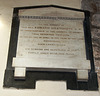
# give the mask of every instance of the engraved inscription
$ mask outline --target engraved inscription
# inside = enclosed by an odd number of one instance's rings
[[[38,19],[26,19],[20,18],[20,24],[18,40],[17,53],[17,57],[28,57],[28,58],[36,56],[57,57],[72,58],[77,57],[82,58],[86,58],[85,49],[83,25],[83,20],[77,20],[79,21],[73,20],[61,20],[57,19],[57,20],[52,19],[48,20]]]

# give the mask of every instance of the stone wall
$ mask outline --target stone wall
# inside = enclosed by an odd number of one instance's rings
[[[98,74],[98,80],[100,84],[100,0],[82,0],[82,9],[87,10],[91,12],[91,19],[90,17],[91,23],[91,28],[92,38],[93,50],[94,54],[95,66],[96,71]]]

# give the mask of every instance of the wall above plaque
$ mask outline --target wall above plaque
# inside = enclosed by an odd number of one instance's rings
[[[67,82],[67,87],[68,89],[77,90],[98,90],[97,75],[95,72],[95,68],[94,65],[92,47],[90,30],[89,23],[89,13],[90,12],[77,9],[59,6],[53,5],[44,5],[46,6],[41,5],[43,6],[22,7],[18,8],[14,8],[13,18],[12,25],[11,38],[9,48],[7,67],[5,73],[4,83],[4,87],[26,88],[35,88],[35,82],[38,80],[57,80],[62,81],[62,80]]]

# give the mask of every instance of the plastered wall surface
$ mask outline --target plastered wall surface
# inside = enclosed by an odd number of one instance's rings
[[[12,21],[13,9],[15,7],[30,6],[39,5],[44,4],[42,5],[49,4],[54,4],[64,6],[78,8],[80,9],[81,7],[81,0],[42,0],[42,3],[41,0],[28,0],[28,3],[27,0],[9,0],[3,1],[5,0],[0,0],[0,96],[28,96],[26,95],[31,96],[81,96],[79,95],[84,96],[99,96],[99,92],[97,91],[78,91],[66,90],[66,82],[58,82],[54,81],[56,82],[50,81],[38,81],[37,83],[37,87],[38,88],[29,90],[17,89],[12,88],[4,89],[3,86],[4,72],[6,68],[7,57],[8,53],[9,42],[10,38],[11,26]]]

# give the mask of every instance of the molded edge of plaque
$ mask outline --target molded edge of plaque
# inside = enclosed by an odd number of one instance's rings
[[[13,65],[11,66],[15,67],[15,73],[14,77],[21,78],[25,77],[25,72],[26,72],[25,68],[47,68],[51,69],[56,68],[59,70],[60,69],[62,69],[63,72],[63,69],[66,69],[67,72],[67,69],[76,70],[77,70],[77,74],[79,81],[80,79],[84,80],[88,80],[88,70],[92,69],[90,67],[90,62],[89,60],[81,59],[83,58],[78,59],[80,58],[75,59],[75,58],[70,60],[68,59],[60,59],[62,60],[55,59],[51,58],[53,59],[48,58],[50,59],[40,58],[42,59],[38,58],[13,58]]]
[[[83,59],[81,58],[76,58],[78,59],[75,58],[70,60],[69,58],[65,59],[55,59],[51,58],[47,59],[43,58],[13,58],[12,68],[13,67],[22,67],[20,68],[24,67],[28,67],[39,68],[64,68],[68,69],[66,68],[71,69],[90,69],[90,60]]]

